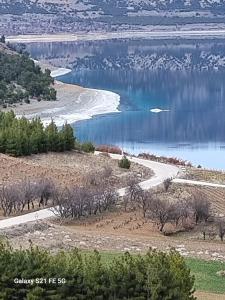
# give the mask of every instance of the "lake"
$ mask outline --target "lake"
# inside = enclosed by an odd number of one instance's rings
[[[86,87],[109,90],[119,94],[121,99],[119,108],[122,112],[98,116],[91,119],[78,122],[73,125],[78,138],[83,141],[92,141],[97,144],[105,144],[118,145],[126,151],[136,154],[146,152],[162,155],[177,157],[191,161],[193,164],[215,169],[225,169],[225,40],[160,40],[134,39],[126,40],[116,40],[93,41],[84,41],[65,43],[50,43],[28,44],[27,49],[35,59],[44,59],[58,66],[72,68],[72,72],[58,78],[64,82],[78,84]]]

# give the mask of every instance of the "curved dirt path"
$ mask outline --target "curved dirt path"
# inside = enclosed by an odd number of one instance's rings
[[[192,185],[205,186],[219,188],[225,188],[225,184],[220,184],[207,182],[203,181],[191,180],[179,178],[176,178],[172,181],[175,183],[185,184]]]
[[[162,184],[165,179],[170,178],[174,178],[179,175],[177,174],[181,171],[178,167],[171,165],[157,162],[143,159],[134,157],[129,157],[129,161],[130,160],[135,163],[142,165],[152,170],[154,173],[153,177],[140,183],[141,188],[145,190],[152,188],[161,184]],[[126,188],[122,188],[117,191],[118,192],[120,196],[124,196],[126,192]],[[112,154],[109,155],[114,159],[118,159],[118,160],[122,158],[122,155]]]
[[[156,186],[162,184],[165,179],[169,178],[173,178],[177,176],[180,170],[178,167],[171,165],[160,163],[153,161],[143,159],[134,157],[129,157],[130,160],[151,169],[154,173],[153,177],[140,183],[140,185],[144,190],[149,189]],[[0,229],[18,225],[30,222],[49,218],[55,216],[54,212],[48,208],[22,215],[21,216],[13,217],[0,221]],[[117,190],[120,196],[125,195],[126,187],[121,189]],[[111,154],[109,155],[114,159],[121,159],[123,155]],[[94,154],[99,155],[99,151]]]

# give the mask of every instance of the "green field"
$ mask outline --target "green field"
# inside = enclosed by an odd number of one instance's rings
[[[211,292],[225,294],[225,277],[223,277],[216,275],[217,272],[221,270],[225,270],[225,263],[218,262],[212,261],[207,261],[196,259],[186,259],[186,262],[192,273],[195,277],[195,284],[196,290],[206,291]]]
[[[190,269],[192,274],[195,276],[195,286],[196,290],[215,293],[224,294],[225,294],[225,277],[221,277],[215,274],[221,270],[225,270],[225,263],[213,261],[206,261],[198,259],[187,258],[186,260],[185,258],[186,263]],[[120,253],[112,252],[107,252],[105,251],[100,253],[103,261],[110,261],[115,257],[119,255],[120,255]],[[86,254],[90,253],[85,251],[85,255]]]

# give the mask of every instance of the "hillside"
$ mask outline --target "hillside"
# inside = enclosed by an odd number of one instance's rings
[[[50,71],[48,70],[42,72],[41,68],[35,64],[33,60],[31,60],[27,54],[20,54],[14,51],[9,48],[4,44],[0,43],[0,63],[1,67],[0,72],[0,106],[6,107],[12,104],[16,103],[20,103],[24,102],[29,103],[30,99],[45,100],[56,100],[56,92],[52,86],[54,81],[50,75]]]
[[[114,30],[118,28],[123,29],[133,29],[141,26],[160,25],[174,25],[176,26],[188,24],[218,24],[224,23],[225,3],[223,0],[125,0],[107,0],[103,1],[97,0],[29,0],[25,1],[19,0],[15,2],[8,0],[0,0],[0,13],[2,16],[0,22],[2,30],[7,34],[11,34],[40,33],[47,32],[51,33],[56,32],[68,32],[88,30]]]

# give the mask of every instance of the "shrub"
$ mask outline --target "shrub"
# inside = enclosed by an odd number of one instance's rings
[[[119,147],[115,146],[104,145],[100,145],[96,147],[96,151],[104,152],[109,153],[122,155],[122,151]]]
[[[163,183],[165,191],[167,192],[169,188],[172,184],[172,178],[169,178],[165,179]]]
[[[119,161],[119,163],[118,164],[120,168],[129,169],[130,169],[131,163],[129,159],[125,156]]]
[[[94,145],[90,142],[86,142],[82,144],[81,145],[81,151],[89,153],[92,153],[96,150],[95,149]]]
[[[84,299],[88,300],[99,299],[131,299],[135,300],[148,299],[173,299],[194,300],[194,279],[180,254],[174,251],[167,254],[162,252],[149,251],[146,255],[132,255],[127,252],[118,256],[112,260],[104,261],[101,256],[97,251],[85,255],[77,249],[71,251],[61,252],[54,254],[38,248],[32,247],[26,250],[14,250],[10,247],[0,242],[0,270],[1,274],[0,289],[0,298],[5,300],[10,299]],[[33,284],[19,284],[15,282],[16,278],[20,279],[21,277],[25,279],[38,278],[65,278],[64,284],[53,284],[50,282],[38,285],[35,280]]]
[[[185,161],[181,159],[171,157],[157,156],[153,154],[145,153],[141,153],[137,156],[144,159],[151,160],[159,162],[171,164],[185,166],[192,167],[192,164],[189,162]]]
[[[30,104],[30,99],[26,99],[23,101],[27,104]]]

